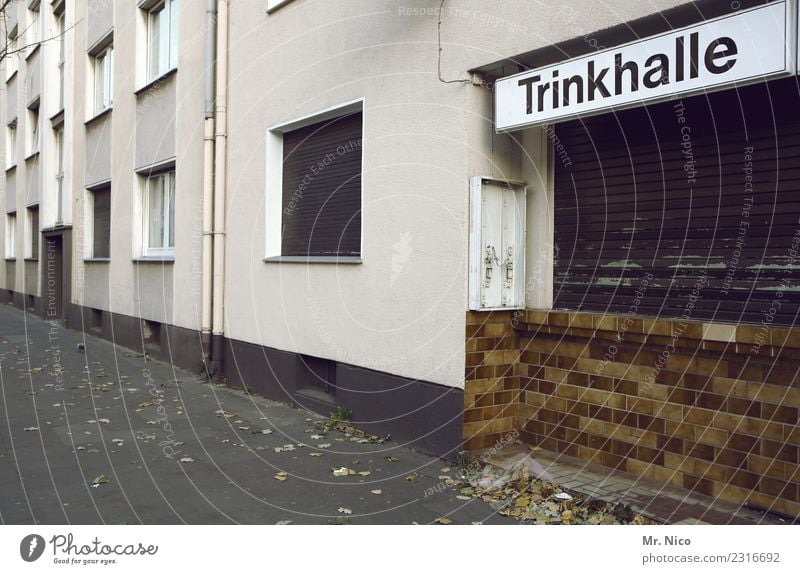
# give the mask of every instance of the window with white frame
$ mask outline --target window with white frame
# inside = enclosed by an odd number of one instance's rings
[[[267,259],[297,258],[326,258],[334,262],[359,262],[361,254],[361,238],[363,119],[361,101],[286,125],[271,129],[268,137],[267,228]]]
[[[24,255],[26,259],[39,259],[39,236],[40,230],[39,225],[39,204],[26,207],[26,224],[25,251]]]
[[[142,177],[142,256],[169,257],[174,256],[175,236],[175,171],[166,171],[160,173]]]
[[[8,80],[18,71],[18,53],[17,55],[18,45],[17,31],[15,27],[8,35],[5,55],[3,59],[6,65],[6,80]]]
[[[147,10],[147,81],[153,81],[170,70],[177,67],[178,61],[178,33],[179,25],[178,0],[163,0],[156,3]]]
[[[28,128],[26,142],[26,156],[31,156],[39,151],[39,139],[40,121],[39,104],[38,101],[28,108]]]
[[[10,212],[6,214],[5,254],[5,259],[12,259],[16,257],[16,212]]]
[[[293,0],[267,0],[267,12],[269,13],[286,4],[287,4]]]
[[[113,45],[110,44],[91,57],[93,73],[93,111],[95,115],[111,107],[113,103],[113,90],[114,54]]]
[[[54,130],[54,139],[56,155],[55,168],[56,190],[56,223],[59,224],[63,222],[63,206],[64,184],[64,131],[62,125]]]
[[[59,81],[58,82],[59,90],[58,109],[61,110],[64,108],[64,101],[65,63],[65,21],[62,7],[62,12],[55,15],[56,21],[56,27],[55,32],[59,50],[57,65]]]
[[[16,119],[7,125],[6,132],[6,144],[5,148],[6,154],[6,170],[16,165],[17,130],[17,126]]]
[[[36,48],[42,40],[42,25],[40,17],[40,2],[30,3],[28,10],[28,22],[26,32],[26,39],[28,54]]]

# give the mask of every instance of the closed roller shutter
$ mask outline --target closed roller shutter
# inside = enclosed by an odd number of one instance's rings
[[[737,322],[794,324],[800,305],[796,268],[800,226],[800,99],[795,78],[710,94],[559,124],[553,134],[565,150],[555,158],[555,307],[564,309],[607,312]],[[636,291],[646,285],[645,295],[636,306]]]
[[[283,197],[283,223],[282,256],[360,256],[361,224],[362,113],[361,112],[312,125],[284,134]]]

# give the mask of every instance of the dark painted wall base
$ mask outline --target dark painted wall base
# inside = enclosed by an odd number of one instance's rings
[[[215,360],[212,374],[222,374],[228,384],[247,389],[272,399],[292,404],[327,417],[338,405],[352,411],[352,422],[364,430],[381,436],[390,434],[393,440],[440,457],[455,460],[463,447],[464,394],[462,390],[376,371],[230,339],[219,338],[215,345],[222,353],[221,360]],[[85,332],[138,352],[147,352],[150,356],[196,373],[207,374],[204,359],[213,341],[193,330],[150,322],[129,316],[72,304],[66,311],[65,323],[68,328]],[[3,290],[0,299],[22,309],[26,301],[25,295]],[[41,299],[35,302],[38,315],[44,318]]]
[[[226,339],[223,360],[225,377],[229,384],[246,388],[272,399],[291,403],[327,417],[338,405],[352,411],[352,422],[366,431],[380,435],[391,434],[393,440],[444,458],[455,459],[462,448],[464,398],[462,390],[367,369],[315,358],[234,340]]]

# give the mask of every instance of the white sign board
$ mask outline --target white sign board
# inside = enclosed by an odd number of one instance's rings
[[[747,10],[740,11],[695,25],[553,65],[524,72],[498,80],[495,85],[496,130],[507,131],[597,113],[611,108],[618,109],[682,94],[710,91],[732,84],[743,84],[792,73],[794,69],[796,21],[786,0]]]

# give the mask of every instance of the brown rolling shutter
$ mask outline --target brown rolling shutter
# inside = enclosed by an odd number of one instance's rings
[[[283,223],[282,256],[360,256],[361,238],[362,113],[359,112],[312,125],[284,134],[283,197]]]
[[[560,124],[552,135],[564,148],[555,158],[555,307],[568,309],[737,322],[794,324],[800,305],[796,282],[797,249],[800,237],[800,101],[796,81],[792,78],[643,107]],[[636,291],[645,285],[644,296],[637,305]]]
[[[108,258],[110,255],[110,189],[97,190],[93,192],[94,213],[93,232],[93,257],[98,258]]]

